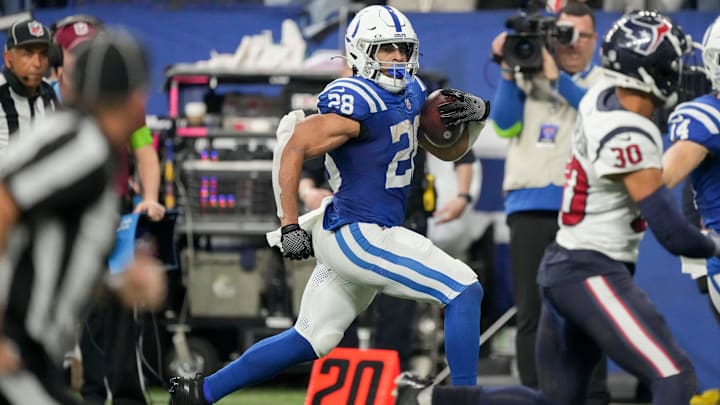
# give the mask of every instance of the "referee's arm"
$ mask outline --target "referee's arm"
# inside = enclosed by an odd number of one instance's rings
[[[10,231],[13,227],[19,215],[19,210],[16,204],[5,185],[4,182],[0,181],[0,258],[4,253],[8,235]],[[12,348],[4,337],[3,331],[4,305],[0,302],[0,376],[8,372],[15,370],[20,367],[20,360],[16,352]]]
[[[7,241],[7,237],[10,231],[17,221],[19,214],[19,210],[17,205],[11,196],[4,182],[0,181],[0,258],[4,254],[5,246]],[[1,322],[0,324],[0,331],[1,329]]]

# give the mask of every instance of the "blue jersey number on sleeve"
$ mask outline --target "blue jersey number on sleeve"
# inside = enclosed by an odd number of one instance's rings
[[[354,113],[354,98],[352,94],[343,94],[332,92],[327,94],[328,100],[327,108],[331,110],[334,109],[338,109],[342,114],[350,116]]]

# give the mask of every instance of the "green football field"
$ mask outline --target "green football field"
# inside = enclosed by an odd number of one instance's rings
[[[256,388],[246,389],[229,396],[217,403],[219,405],[302,405],[304,402],[306,390],[299,388],[278,387],[274,388]],[[154,388],[151,392],[151,401],[148,405],[167,405],[169,396],[166,392]],[[625,403],[621,405],[647,405],[645,404],[637,404]]]
[[[267,388],[252,388],[243,390],[229,396],[217,403],[220,405],[303,405],[306,392],[305,388],[287,387],[269,387]],[[166,392],[160,389],[154,389],[150,391],[151,397],[151,401],[148,405],[167,405],[169,396]]]
[[[217,403],[219,405],[303,405],[306,392],[305,388],[287,387],[269,387],[267,388],[252,388],[243,390],[229,396]],[[150,394],[152,398],[148,405],[167,405],[169,397],[165,391],[158,389],[153,389]],[[624,403],[621,405],[648,405],[646,404],[638,404]],[[620,405],[613,402],[611,405]]]
[[[304,389],[288,388],[257,388],[243,390],[242,392],[233,394],[215,404],[222,405],[303,405],[306,391]],[[148,405],[168,405],[168,394],[159,390],[153,390],[151,393],[152,402]],[[650,405],[648,404],[620,403],[611,403],[611,405]]]

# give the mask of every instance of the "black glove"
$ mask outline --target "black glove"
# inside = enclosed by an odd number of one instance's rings
[[[440,91],[442,95],[452,98],[455,101],[441,104],[438,108],[440,112],[443,123],[449,127],[454,127],[470,121],[482,121],[486,119],[490,112],[490,102],[482,99],[471,94],[455,89],[444,89]]]
[[[281,244],[284,257],[286,257],[292,260],[299,260],[308,258],[314,255],[311,236],[297,224],[289,224],[281,227]]]

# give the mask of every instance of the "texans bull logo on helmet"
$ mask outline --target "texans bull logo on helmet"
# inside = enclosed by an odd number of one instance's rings
[[[664,20],[649,23],[641,20],[637,17],[628,19],[626,24],[619,26],[625,33],[628,40],[627,46],[639,54],[647,56],[655,52],[667,34],[671,31],[671,27],[670,23]]]

